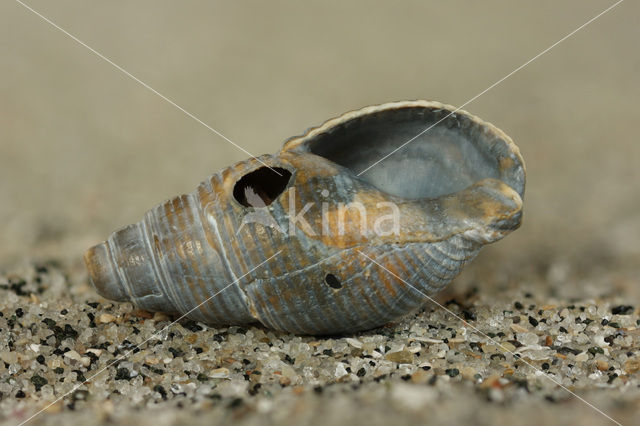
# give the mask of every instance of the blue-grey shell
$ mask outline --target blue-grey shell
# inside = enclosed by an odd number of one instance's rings
[[[465,112],[436,102],[413,101],[386,104],[349,112],[286,142],[280,153],[248,159],[211,175],[190,194],[178,196],[149,210],[141,221],[114,232],[106,241],[89,249],[85,256],[92,283],[100,294],[116,301],[130,301],[142,309],[179,313],[198,321],[213,324],[244,324],[258,321],[270,328],[305,334],[332,334],[374,328],[423,306],[428,297],[451,282],[484,245],[499,239],[520,226],[525,179],[524,162],[510,138],[497,128]],[[388,213],[387,202],[398,207],[399,232],[384,236],[361,224],[361,210],[344,208],[357,202],[364,207],[370,223]],[[268,194],[264,205],[247,204],[237,187],[245,181]],[[303,216],[308,226],[290,219],[309,205]],[[362,170],[391,152],[389,157],[359,175]],[[430,129],[402,147],[405,142],[432,125]],[[264,175],[280,171],[280,178]]]

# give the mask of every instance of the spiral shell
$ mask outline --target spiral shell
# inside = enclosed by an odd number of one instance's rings
[[[465,112],[436,102],[413,101],[382,104],[347,113],[286,142],[279,153],[248,159],[211,175],[191,193],[175,197],[149,210],[140,222],[117,230],[107,240],[89,249],[84,257],[94,288],[104,297],[118,301],[130,301],[141,309],[179,313],[203,323],[239,325],[258,321],[269,328],[304,334],[333,334],[374,328],[423,306],[428,296],[448,285],[485,244],[498,240],[520,226],[525,179],[524,163],[517,147],[503,131]]]

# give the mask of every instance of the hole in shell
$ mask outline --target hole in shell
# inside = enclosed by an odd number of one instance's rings
[[[285,189],[291,177],[291,172],[283,168],[274,167],[273,170],[267,167],[261,167],[245,175],[240,179],[236,183],[233,190],[233,196],[239,203],[246,207],[264,207],[270,205]]]
[[[334,275],[330,273],[325,276],[325,283],[329,286],[334,289],[340,289],[342,286],[342,284],[335,275]]]

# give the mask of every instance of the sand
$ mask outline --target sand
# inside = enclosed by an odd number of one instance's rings
[[[595,284],[557,270],[545,276],[511,281],[513,274],[492,277],[502,292],[493,295],[471,285],[465,292],[443,295],[423,310],[381,328],[351,335],[329,337],[297,336],[254,326],[211,327],[184,319],[176,323],[167,315],[137,310],[128,303],[114,303],[98,298],[86,284],[72,284],[74,275],[84,272],[53,265],[38,265],[0,277],[0,328],[3,337],[0,351],[0,409],[4,423],[19,423],[40,411],[31,424],[90,423],[115,422],[125,424],[300,424],[413,424],[417,422],[493,424],[607,424],[606,415],[626,425],[639,421],[640,375],[640,318],[638,309],[618,294],[620,289],[633,284],[635,277],[618,275],[615,286],[604,292],[586,290],[580,299],[552,293],[542,282],[557,281],[594,288],[611,280],[612,276],[600,276]]]

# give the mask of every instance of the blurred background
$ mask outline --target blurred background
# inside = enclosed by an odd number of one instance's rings
[[[347,110],[395,100],[428,99],[459,106],[612,4],[612,0],[535,1],[406,1],[389,3],[360,1],[238,2],[109,1],[105,2],[29,0],[32,7],[253,154],[274,153],[284,140]],[[2,36],[0,43],[0,267],[9,268],[25,260],[52,259],[80,263],[83,251],[120,226],[140,220],[145,211],[168,197],[193,190],[207,175],[248,156],[113,67],[14,1],[1,2]],[[503,129],[519,145],[529,170],[522,229],[482,253],[474,267],[492,269],[499,262],[515,271],[541,268],[562,278],[565,269],[581,271],[637,265],[640,258],[640,144],[638,140],[640,85],[640,3],[628,0],[464,108]]]

